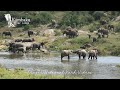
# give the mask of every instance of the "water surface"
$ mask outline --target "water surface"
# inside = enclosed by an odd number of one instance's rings
[[[49,53],[51,54],[46,55],[42,53],[37,53],[19,54],[13,54],[6,52],[0,52],[0,64],[7,68],[13,69],[14,68],[23,68],[28,71],[32,73],[39,74],[37,73],[48,74],[64,74],[66,76],[70,75],[75,76],[82,76],[86,79],[119,79],[120,77],[120,68],[116,67],[116,65],[120,64],[120,57],[112,56],[99,56],[97,60],[88,60],[87,58],[84,60],[79,60],[77,55],[72,55],[70,56],[70,60],[68,63],[67,57],[62,58],[64,59],[63,62],[61,62],[60,57],[60,53],[55,52]]]

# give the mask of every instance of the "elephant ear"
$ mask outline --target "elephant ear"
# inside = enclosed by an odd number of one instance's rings
[[[98,50],[96,50],[95,51],[98,55]]]

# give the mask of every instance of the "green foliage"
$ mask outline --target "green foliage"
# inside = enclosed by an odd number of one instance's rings
[[[89,29],[90,32],[96,31],[96,27],[93,25],[91,25]]]
[[[43,13],[38,14],[29,18],[31,18],[31,24],[35,25],[42,24],[42,25],[50,23],[52,19],[52,15],[50,13],[46,12],[41,12]]]
[[[118,56],[120,55],[120,47],[115,47],[111,49],[112,51],[111,50],[111,55]]]
[[[119,22],[116,26],[115,30],[116,32],[120,32],[120,24]]]
[[[93,18],[94,16],[95,20],[100,20],[102,16],[103,18],[104,14],[104,11],[96,11],[93,13]]]
[[[63,25],[74,27],[78,25],[79,23],[79,19],[78,15],[74,14],[76,13],[70,12],[68,13],[66,13],[63,17],[60,23],[61,27]]]
[[[23,29],[25,31],[30,29],[30,25],[25,25]]]
[[[86,14],[84,10],[84,12],[77,11],[79,12],[75,11],[73,12],[69,12],[64,15],[60,23],[61,25],[62,27],[62,25],[66,26],[70,26],[74,28],[75,27],[80,26],[80,27],[84,25],[86,25],[94,21],[94,18],[89,14],[86,12]]]

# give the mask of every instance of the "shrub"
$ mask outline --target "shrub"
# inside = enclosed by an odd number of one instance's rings
[[[60,23],[61,27],[63,25],[74,27],[73,28],[79,24],[79,19],[78,15],[74,14],[76,13],[70,12],[68,13],[66,13],[63,17]]]
[[[116,25],[115,31],[118,32],[120,32],[120,24]]]
[[[111,55],[118,56],[120,55],[120,48],[118,47],[116,47],[112,49],[111,54]]]
[[[52,18],[51,14],[46,12],[43,12],[35,16],[31,17],[31,24],[35,25],[38,24],[36,25],[41,24],[43,24],[41,25],[47,24],[51,22]]]
[[[95,11],[93,14],[93,15],[95,19],[96,20],[100,20],[102,16],[103,17],[104,16],[104,12],[102,11]]]
[[[25,25],[23,29],[25,31],[29,29],[30,27],[30,25]]]

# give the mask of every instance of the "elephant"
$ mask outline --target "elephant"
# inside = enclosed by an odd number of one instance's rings
[[[41,44],[39,43],[33,43],[32,46],[32,50],[36,50],[34,49],[38,48],[36,49],[40,50]]]
[[[91,37],[91,34],[87,34],[90,40]]]
[[[102,36],[102,34],[101,33],[97,33],[98,37],[97,37],[99,40]]]
[[[26,51],[32,50],[32,46],[26,46]]]
[[[106,29],[99,29],[98,32],[99,33],[103,34],[102,35],[103,38],[105,34],[106,36],[107,34],[107,39],[108,37],[109,31]]]
[[[11,32],[6,32],[8,31],[2,33],[2,37],[3,35],[12,37],[12,36]]]
[[[44,47],[47,42],[42,42],[40,43],[42,48]]]
[[[14,43],[10,43],[9,46],[9,51],[15,53],[21,51],[23,52],[22,49],[24,46],[22,44]]]
[[[15,39],[15,42],[22,42],[22,39]]]
[[[88,59],[91,58],[92,59],[96,58],[97,60],[97,56],[98,52],[96,49],[93,49],[89,51],[88,54]]]
[[[97,40],[97,38],[95,37],[93,37],[92,42],[96,42]]]
[[[114,30],[114,25],[108,25],[108,29],[111,30],[115,31]]]
[[[25,53],[26,52],[26,48],[24,47],[20,47],[16,49],[16,52],[19,53],[20,52]]]
[[[78,36],[78,32],[75,30],[66,30],[64,32],[63,30],[63,35],[66,34],[66,36],[70,37],[68,38],[73,38]]]
[[[28,35],[29,37],[34,34],[33,31],[28,31]]]
[[[107,24],[107,21],[106,20],[102,20],[101,19],[100,24],[103,25]]]
[[[87,51],[84,49],[80,50],[77,50],[72,52],[78,54],[79,58],[80,60],[82,55],[83,59],[85,59],[87,54]]]
[[[23,39],[22,42],[31,42],[35,41],[33,37],[32,39]]]
[[[61,53],[61,62],[63,58],[63,57],[68,56],[68,61],[70,58],[70,54],[74,51],[72,50],[62,50]]]

